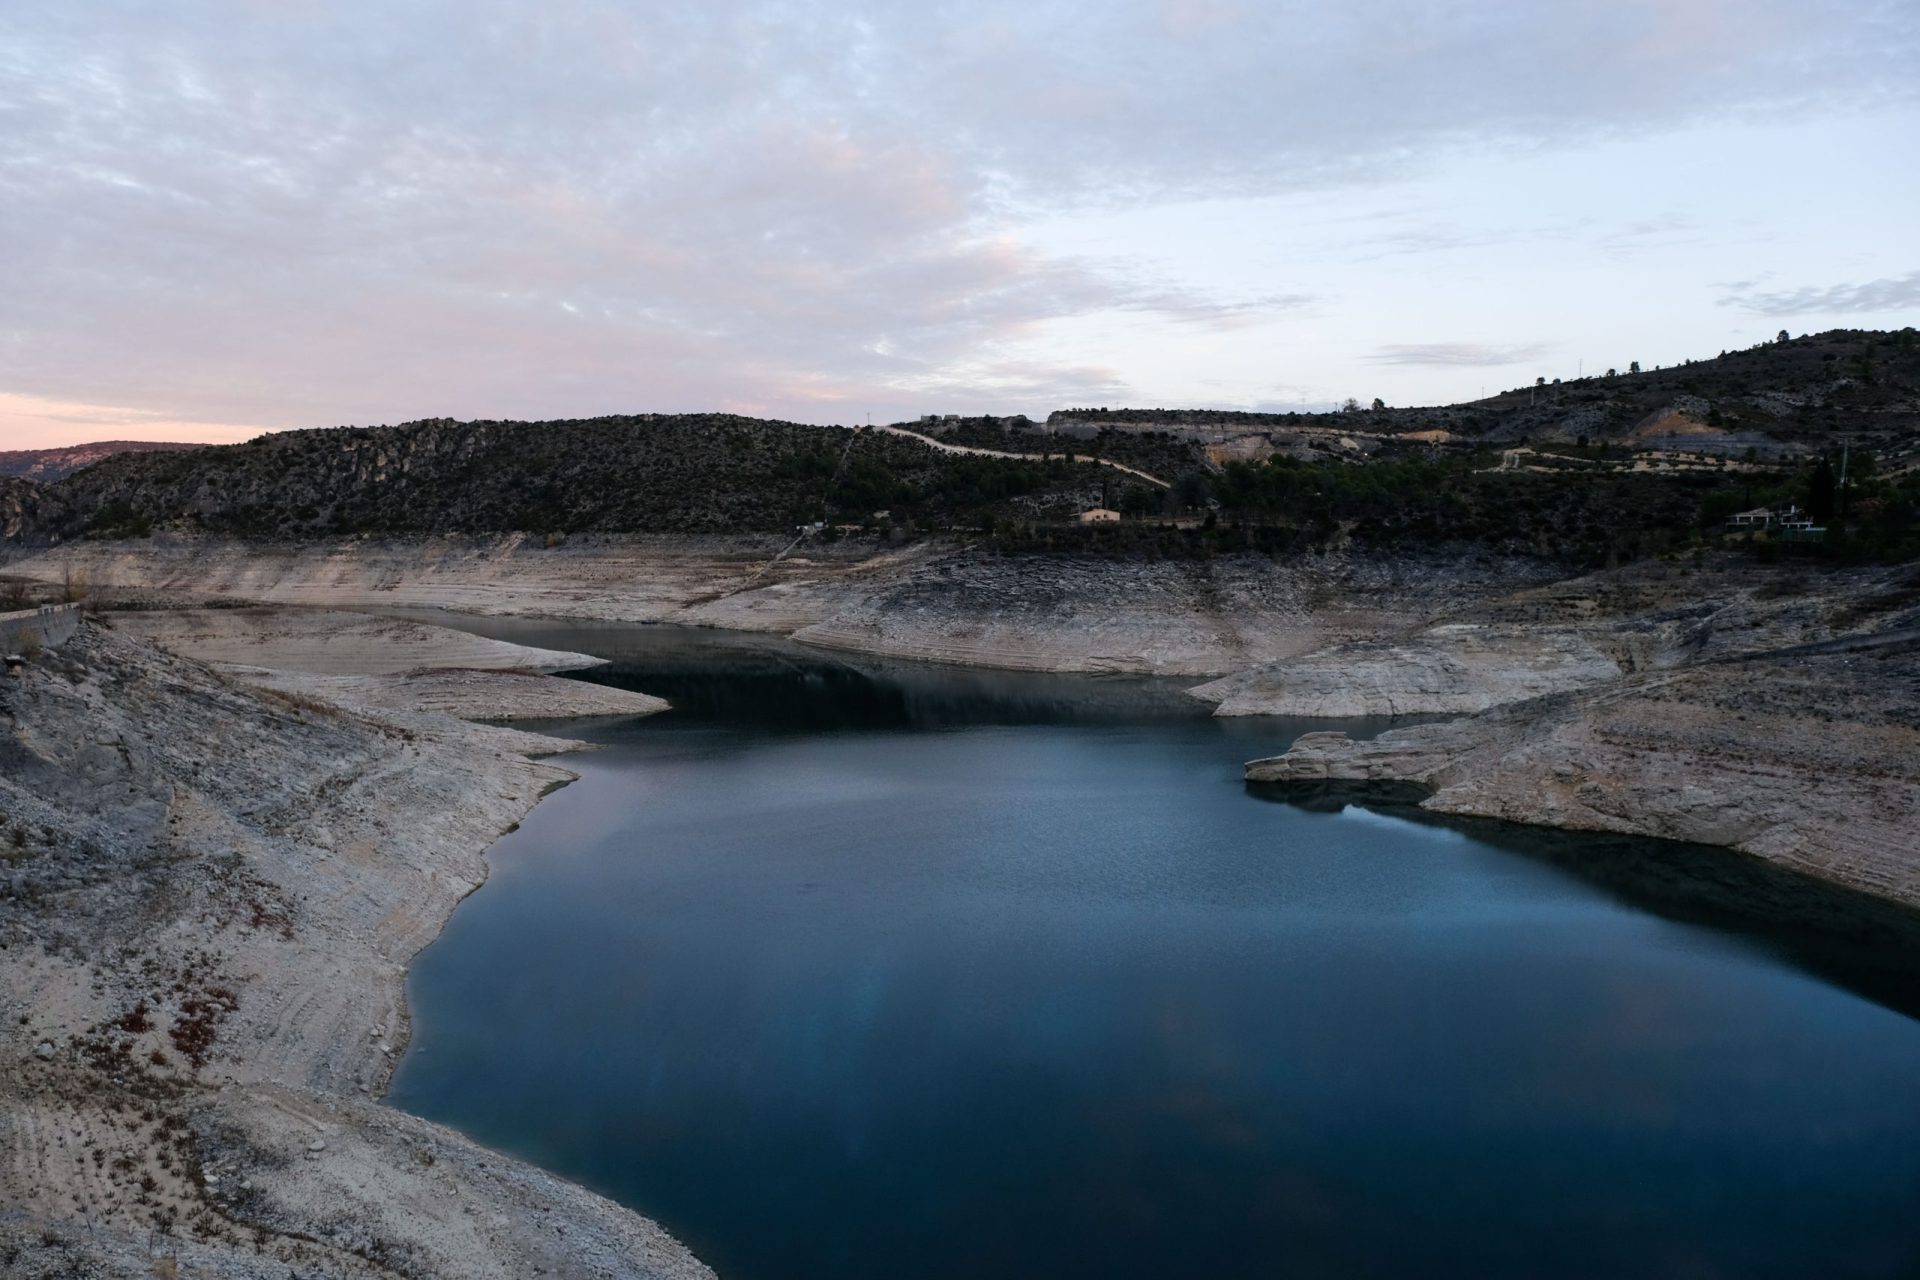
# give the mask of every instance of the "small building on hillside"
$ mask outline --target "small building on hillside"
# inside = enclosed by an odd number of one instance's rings
[[[1119,522],[1122,518],[1119,512],[1108,508],[1096,507],[1079,513],[1078,519],[1080,523],[1089,524]]]
[[[1788,517],[1777,520],[1774,530],[1774,535],[1784,541],[1820,542],[1824,540],[1825,526],[1817,525],[1811,517],[1795,508],[1790,508]]]
[[[1729,518],[1728,524],[1733,527],[1756,528],[1767,528],[1775,526],[1807,527],[1811,525],[1810,519],[1797,505],[1791,504],[1781,509],[1763,507],[1739,513]]]
[[[1727,522],[1729,528],[1763,530],[1776,539],[1792,542],[1819,542],[1824,540],[1825,526],[1817,525],[1810,516],[1795,505],[1791,504],[1782,509],[1760,508],[1732,515]]]

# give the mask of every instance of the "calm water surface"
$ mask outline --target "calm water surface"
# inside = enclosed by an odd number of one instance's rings
[[[1920,1273],[1920,967],[1912,921],[1706,851],[1442,826],[1324,798],[1299,804],[1249,792],[1239,765],[1320,724],[1209,721],[1163,685],[890,668],[709,635],[493,623],[496,635],[617,656],[596,678],[666,694],[679,712],[584,730],[606,749],[568,760],[581,775],[492,850],[494,874],[411,971],[415,1036],[391,1100],[579,1180],[658,1219],[731,1280],[797,1277],[1496,1276],[1907,1276]]]

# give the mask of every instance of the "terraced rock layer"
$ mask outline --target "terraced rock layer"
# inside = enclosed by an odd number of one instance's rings
[[[1492,597],[1564,576],[1550,562],[1459,548],[1398,555],[1335,553],[1277,559],[1250,554],[1207,561],[1116,561],[1045,555],[997,555],[934,542],[877,551],[871,545],[804,545],[782,558],[780,540],[646,537],[575,538],[554,546],[516,535],[496,538],[366,539],[259,545],[224,539],[169,537],[77,544],[18,554],[0,569],[51,584],[79,580],[98,593],[142,593],[168,605],[215,598],[348,609],[424,605],[480,613],[699,625],[791,635],[807,643],[874,654],[990,667],[1218,676],[1341,641],[1393,635],[1463,602]]]
[[[1920,642],[1908,640],[1711,663],[1632,676],[1598,688],[1516,702],[1471,717],[1395,730],[1361,743],[1334,732],[1305,735],[1285,755],[1248,764],[1247,780],[1297,789],[1360,784],[1364,791],[1414,787],[1428,810],[1576,830],[1595,830],[1730,847],[1827,881],[1920,909]]]

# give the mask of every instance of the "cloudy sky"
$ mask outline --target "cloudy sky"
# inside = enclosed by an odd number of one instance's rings
[[[6,0],[0,7],[0,448],[112,438],[241,439],[263,428],[455,417],[543,417],[716,408],[812,421],[891,420],[924,412],[1044,412],[1066,405],[1320,406],[1349,396],[1438,403],[1580,370],[1710,355],[1778,332],[1920,324],[1920,10],[1915,0],[1277,0],[785,0]]]

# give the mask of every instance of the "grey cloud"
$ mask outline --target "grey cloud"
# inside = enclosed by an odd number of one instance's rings
[[[1395,228],[1373,229],[1349,242],[1352,261],[1369,261],[1402,256],[1448,253],[1460,250],[1554,242],[1587,241],[1606,253],[1620,255],[1655,246],[1670,246],[1698,241],[1705,236],[1707,229],[1692,221],[1669,212],[1611,229],[1600,229],[1586,221],[1496,226],[1468,226],[1429,220]]]
[[[1373,363],[1394,365],[1494,367],[1528,363],[1539,359],[1554,349],[1552,344],[1530,344],[1501,346],[1466,342],[1425,344],[1394,344],[1383,346],[1367,358]]]
[[[1722,305],[1733,306],[1759,315],[1786,316],[1805,314],[1837,314],[1881,312],[1920,308],[1920,270],[1906,275],[1869,281],[1764,292],[1745,282],[1729,286],[1731,290],[1721,301]]]
[[[1155,279],[1130,263],[1040,257],[1009,233],[1031,211],[1287,190],[1418,167],[1456,141],[1541,141],[1665,124],[1737,108],[1914,94],[1915,19],[1902,7],[1848,0],[1819,8],[1761,0],[1726,14],[1706,0],[1573,0],[1538,6],[1229,3],[1224,0],[990,0],[964,5],[581,0],[535,6],[507,0],[237,4],[208,0],[13,0],[0,14],[0,390],[277,425],[442,413],[542,414],[735,406],[813,416],[944,393],[1124,395],[1110,369],[1032,370],[1005,361],[1008,344],[1051,319],[1126,310],[1223,327],[1308,306],[1303,295],[1219,296]]]

